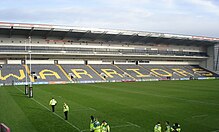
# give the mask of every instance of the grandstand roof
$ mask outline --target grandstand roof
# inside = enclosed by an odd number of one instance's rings
[[[68,39],[70,39],[78,41],[92,41],[113,42],[128,43],[157,44],[162,44],[162,43],[166,44],[189,45],[198,45],[202,46],[207,45],[211,45],[218,44],[219,42],[219,38],[215,38],[202,36],[198,36],[184,35],[164,33],[150,32],[141,31],[119,30],[106,29],[90,28],[86,28],[67,26],[54,25],[42,24],[34,24],[20,23],[16,23],[0,22],[0,34],[5,35],[6,35],[10,38],[14,35],[23,35],[27,37],[30,36],[38,36],[42,37],[46,39],[51,37],[55,37],[61,40]]]

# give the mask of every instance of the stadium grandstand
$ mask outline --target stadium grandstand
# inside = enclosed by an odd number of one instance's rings
[[[0,85],[9,85],[13,84],[20,85],[30,82],[37,84],[75,83],[113,82],[130,81],[172,80],[207,79],[214,79],[218,77],[219,65],[219,38],[214,38],[198,36],[172,34],[138,31],[84,28],[67,26],[52,25],[0,22]]]

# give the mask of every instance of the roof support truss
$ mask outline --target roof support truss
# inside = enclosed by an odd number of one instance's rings
[[[105,34],[106,36],[107,31],[104,31],[104,32],[100,34],[96,37],[93,39],[91,40],[94,41],[98,39],[101,39]]]
[[[121,32],[119,33],[115,36],[112,36],[107,39],[106,42],[109,42],[110,40],[119,38],[123,33]]]
[[[34,27],[32,27],[30,31],[26,37],[29,38],[27,37],[32,36],[32,32],[34,31]]]
[[[9,33],[9,38],[11,38],[13,30],[13,26],[11,26]]]
[[[63,40],[67,35],[73,31],[73,29],[68,30],[70,31],[65,32],[63,36],[62,35],[61,40]]]
[[[47,39],[49,35],[53,32],[54,28],[51,28],[51,30],[49,32],[45,34],[44,38]]]
[[[87,31],[82,35],[78,38],[76,39],[79,41],[83,38],[87,37],[85,36],[91,33],[91,31],[89,30]]]

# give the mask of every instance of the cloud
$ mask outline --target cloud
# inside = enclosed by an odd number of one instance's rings
[[[27,21],[40,22],[38,21],[54,24],[71,24],[75,22],[75,21],[82,26],[84,26],[82,24],[88,25],[92,21],[98,23],[103,22],[107,23],[111,23],[113,25],[118,24],[135,23],[136,21],[144,19],[152,15],[149,11],[142,9],[126,9],[110,8],[106,7],[92,8],[94,7],[86,8],[78,6],[73,7],[52,8],[36,9],[28,9],[18,8],[20,9],[14,8],[0,9],[0,19],[4,20],[19,21]],[[81,23],[78,22],[81,21]],[[96,26],[98,25],[97,23]]]
[[[214,36],[219,37],[219,28],[218,24],[219,18],[217,17],[213,17],[208,13],[204,13],[199,8],[204,9],[208,11],[206,12],[216,13],[218,9],[216,9],[217,5],[216,5],[211,1],[209,5],[202,4],[198,3],[205,0],[195,0],[192,2],[188,0],[181,1],[173,0],[157,0],[156,2],[151,0],[141,0],[137,2],[134,0],[110,0],[106,1],[98,0],[94,0],[90,3],[85,4],[77,3],[71,3],[71,0],[64,0],[69,3],[64,3],[62,6],[59,0],[55,0],[56,5],[43,5],[48,8],[37,8],[41,5],[33,6],[27,6],[26,8],[22,8],[14,6],[4,7],[0,9],[0,20],[12,22],[40,23],[51,24],[65,25],[74,26],[96,28],[107,28],[116,29],[135,30],[157,32],[162,32],[182,34],[189,34],[210,36]],[[211,11],[212,6],[215,12]],[[194,5],[198,7],[194,9]],[[86,0],[81,0],[84,2]]]
[[[219,15],[219,6],[215,3],[213,2],[215,1],[209,0],[187,0],[187,2],[188,2],[205,10],[206,11],[213,13],[217,15]]]
[[[173,7],[175,5],[175,1],[173,0],[162,0],[163,3],[169,7]]]
[[[151,2],[150,0],[137,0],[139,1],[133,0],[96,0],[97,2],[109,5],[110,6],[120,6],[120,8],[125,8],[127,6],[132,6],[133,8],[133,5],[145,5]]]

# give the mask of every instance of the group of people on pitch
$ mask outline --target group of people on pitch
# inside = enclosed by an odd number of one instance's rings
[[[102,122],[102,123],[101,125],[97,118],[94,118],[94,116],[91,116],[90,127],[90,132],[110,132],[110,127],[104,119]],[[170,125],[168,121],[166,121],[166,125],[165,132],[181,132],[181,129],[179,124],[178,123],[174,123],[172,127]],[[69,108],[67,104],[65,103],[64,103],[63,107],[64,117],[65,115],[65,120],[68,120],[68,116]],[[52,108],[52,112],[55,112],[55,106],[57,105],[57,101],[53,98],[52,98],[49,103],[49,104]],[[158,122],[157,123],[154,127],[154,132],[162,132],[162,129],[161,124],[162,123]]]
[[[65,102],[63,105],[63,110],[65,118],[65,120],[68,120],[68,117],[69,107]],[[53,98],[52,98],[49,103],[49,104],[52,108],[52,112],[55,112],[55,106],[57,105],[57,101]]]
[[[101,125],[97,118],[94,118],[94,116],[91,116],[90,127],[90,132],[110,132],[110,128],[109,124],[106,124],[108,123],[104,120],[103,120]]]
[[[167,120],[165,124],[166,126],[165,131],[163,132],[181,132],[181,129],[179,124],[178,123],[174,123],[172,127],[170,125],[168,121]],[[154,132],[162,132],[162,129],[160,121],[159,123],[158,121],[154,128]]]
[[[110,127],[105,120],[103,122],[102,120],[102,124],[101,125],[97,118],[94,118],[94,116],[91,116],[90,127],[90,132],[110,132]],[[64,103],[63,107],[64,117],[65,115],[65,120],[68,120],[68,116],[69,108],[67,104],[65,103]],[[49,104],[52,108],[52,112],[55,112],[55,106],[57,105],[57,101],[53,98],[52,98],[49,103]]]

